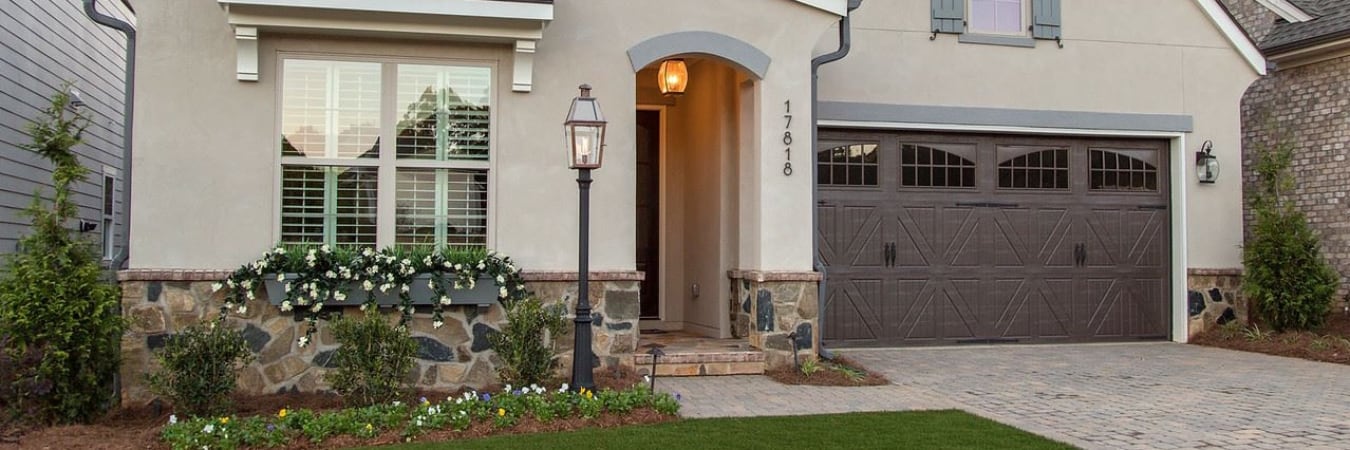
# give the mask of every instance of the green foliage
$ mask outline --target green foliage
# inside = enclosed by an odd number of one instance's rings
[[[436,430],[466,431],[475,423],[484,423],[500,429],[514,427],[522,418],[534,417],[543,422],[565,419],[593,419],[605,414],[624,415],[643,408],[649,408],[661,414],[673,416],[679,412],[679,400],[668,394],[651,392],[646,385],[639,384],[627,390],[594,392],[590,391],[548,390],[536,385],[513,390],[509,387],[498,394],[470,392],[436,403],[424,398],[411,406],[393,402],[334,411],[282,410],[273,415],[242,418],[230,417],[208,417],[180,421],[174,416],[162,432],[162,439],[173,449],[194,449],[276,448],[295,444],[297,440],[308,441],[309,446],[321,446],[325,441],[342,436],[370,439],[388,432],[398,432],[406,441]]]
[[[1277,331],[1311,329],[1320,326],[1325,319],[1339,284],[1339,276],[1322,257],[1318,238],[1308,224],[1304,215],[1286,197],[1296,184],[1289,170],[1293,155],[1293,146],[1283,141],[1273,146],[1257,148],[1254,169],[1257,186],[1249,191],[1250,204],[1254,215],[1250,237],[1244,248],[1245,273],[1242,288],[1253,302],[1258,317]]]
[[[852,382],[859,382],[865,379],[867,375],[864,371],[855,368],[840,364],[830,364],[831,368],[839,372],[847,379]]]
[[[500,332],[490,334],[488,338],[493,348],[502,361],[498,368],[498,374],[502,382],[516,385],[539,384],[550,378],[557,364],[552,338],[561,335],[566,329],[567,322],[564,307],[560,305],[544,306],[538,299],[528,298],[505,305],[507,321]]]
[[[809,377],[823,370],[823,368],[817,360],[813,358],[809,358],[801,362],[799,369],[804,376]]]
[[[0,405],[19,405],[19,400],[28,397],[43,397],[51,390],[52,382],[38,376],[38,368],[45,354],[44,349],[40,346],[31,346],[24,352],[17,354],[0,350]],[[32,404],[27,404],[27,409],[9,411],[9,417],[0,418],[0,429],[5,429],[11,421],[21,421],[38,412]],[[11,349],[12,337],[0,334],[0,349]]]
[[[155,356],[162,368],[146,377],[152,391],[169,399],[178,410],[193,416],[211,416],[227,412],[230,407],[230,399],[235,389],[238,370],[252,361],[253,355],[241,333],[214,322],[193,324],[166,342],[165,347]]]
[[[371,311],[359,319],[341,318],[333,324],[334,337],[340,345],[333,356],[337,368],[325,376],[335,390],[350,404],[367,406],[391,402],[404,395],[408,388],[407,377],[413,369],[417,346],[406,327],[392,325],[379,312]]]
[[[112,381],[119,365],[118,341],[125,324],[118,314],[120,290],[114,285],[104,282],[96,247],[67,228],[77,217],[77,205],[72,199],[72,184],[85,180],[88,170],[81,165],[72,149],[81,142],[80,135],[88,121],[69,109],[70,98],[63,91],[53,97],[51,104],[27,130],[33,142],[23,146],[51,162],[54,189],[51,203],[47,203],[39,192],[25,213],[32,221],[31,232],[21,239],[19,252],[9,255],[0,278],[0,334],[12,337],[0,351],[20,360],[33,349],[43,348],[44,357],[37,366],[34,380],[51,389],[33,393],[6,405],[13,412],[24,412],[31,420],[39,422],[86,422],[102,414],[112,403]]]
[[[1254,324],[1243,331],[1243,335],[1246,340],[1254,342],[1262,342],[1270,340],[1272,337],[1271,333],[1267,331],[1263,331],[1259,326]]]

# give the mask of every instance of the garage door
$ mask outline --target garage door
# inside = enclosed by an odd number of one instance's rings
[[[836,347],[1011,342],[1063,342],[1166,338],[1170,327],[1168,308],[1170,244],[1167,141],[1081,139],[988,135],[945,135],[822,131],[818,161],[820,254],[828,268],[824,336],[825,344]]]

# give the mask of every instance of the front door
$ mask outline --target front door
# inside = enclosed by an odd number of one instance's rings
[[[660,277],[660,178],[661,112],[657,110],[638,110],[637,114],[636,155],[637,174],[636,185],[637,196],[636,201],[636,269],[644,273],[645,277],[640,286],[640,318],[645,319],[660,319],[659,295]]]

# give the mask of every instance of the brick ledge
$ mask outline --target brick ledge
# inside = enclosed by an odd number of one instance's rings
[[[1240,276],[1244,273],[1242,268],[1191,268],[1186,272],[1190,276]]]
[[[818,282],[822,278],[820,272],[774,271],[744,270],[729,270],[728,277],[732,279],[746,279],[757,282],[805,281],[812,282]]]
[[[553,282],[578,281],[578,272],[572,271],[534,271],[526,270],[521,272],[522,278],[528,282]],[[589,281],[643,281],[645,278],[645,273],[638,271],[591,271],[589,274]]]

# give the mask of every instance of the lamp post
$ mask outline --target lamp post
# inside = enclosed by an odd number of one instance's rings
[[[571,384],[574,389],[594,390],[592,336],[592,315],[588,297],[589,270],[588,266],[589,240],[589,197],[592,170],[601,167],[604,148],[605,131],[607,123],[595,98],[590,96],[591,86],[583,84],[579,87],[580,95],[573,99],[564,127],[569,153],[569,168],[578,170],[579,203],[578,294],[574,322],[575,326]]]

